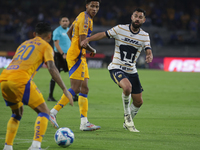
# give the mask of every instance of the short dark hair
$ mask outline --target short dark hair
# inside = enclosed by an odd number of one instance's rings
[[[133,13],[137,11],[140,12],[141,12],[145,15],[143,16],[146,16],[146,11],[140,8],[138,8],[134,10]]]
[[[100,3],[101,3],[101,0],[85,0],[85,3],[88,4],[92,1],[96,1]]]
[[[46,22],[41,22],[37,23],[37,24],[35,28],[35,32],[39,34],[39,35],[53,31],[52,30],[50,24]]]
[[[68,18],[69,19],[66,15],[62,15],[59,17],[59,21],[63,20],[61,19],[64,18]]]

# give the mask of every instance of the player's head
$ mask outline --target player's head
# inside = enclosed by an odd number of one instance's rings
[[[92,18],[96,15],[99,10],[99,8],[101,0],[86,0],[86,10],[87,12],[91,17]]]
[[[49,24],[45,22],[41,22],[37,23],[37,24],[35,28],[34,36],[39,36],[45,40],[45,41],[50,42],[51,38],[51,32],[52,32],[50,24]]]
[[[138,8],[134,10],[132,15],[131,18],[132,22],[131,23],[134,28],[140,28],[143,23],[145,22],[146,18],[145,17],[146,13],[143,9],[139,8]]]
[[[64,15],[60,17],[60,21],[59,22],[63,29],[64,28],[65,29],[69,26],[70,22],[67,16]]]

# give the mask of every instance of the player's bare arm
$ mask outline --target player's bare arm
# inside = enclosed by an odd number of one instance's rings
[[[152,62],[153,58],[153,55],[151,49],[148,49],[145,51],[146,55],[146,62],[148,63]]]
[[[66,59],[66,55],[62,50],[59,44],[59,40],[55,40],[54,43],[54,44],[56,48],[63,57],[63,59]]]
[[[89,51],[91,52],[90,55],[90,56],[94,57],[96,53],[96,50],[93,48],[88,44],[84,47],[82,47]],[[81,42],[85,40],[86,40],[87,36],[85,35],[80,35],[79,37],[79,41],[81,48],[82,46],[81,47]]]
[[[72,24],[67,32],[67,34],[71,41],[72,37],[73,25],[74,24]]]
[[[98,33],[97,33],[90,37],[86,39],[81,42],[81,47],[86,47],[88,44],[89,43],[87,42],[100,40],[107,37],[105,32],[100,32]]]
[[[54,62],[52,61],[47,61],[47,67],[49,71],[49,73],[50,73],[52,77],[60,87],[63,91],[63,93],[64,93],[67,98],[68,96],[69,102],[70,100],[70,105],[73,106],[73,100],[69,92],[68,92],[66,87],[63,81],[62,80],[58,70],[56,67]]]

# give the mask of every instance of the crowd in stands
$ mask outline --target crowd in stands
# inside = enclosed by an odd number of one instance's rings
[[[177,31],[181,30],[184,31],[188,31],[190,35],[194,41],[198,39],[200,34],[200,1],[194,0],[127,0],[102,0],[99,11],[97,15],[94,19],[94,25],[105,26],[114,26],[118,24],[125,24],[130,23],[130,17],[134,9],[138,7],[143,8],[146,12],[146,21],[145,26],[155,26],[158,28],[165,27],[170,31],[174,31],[171,37],[171,44],[175,44],[177,41],[181,43],[181,35],[179,35]],[[85,0],[16,0],[4,0],[0,2],[0,34],[9,34],[15,36],[15,42],[19,43],[27,39],[32,37],[32,33],[34,29],[35,24],[40,21],[46,21],[50,23],[54,28],[58,26],[59,18],[62,14],[66,14],[72,23],[75,18],[80,12],[85,10]],[[162,45],[163,43],[162,39],[160,38],[159,33],[155,33],[154,37],[157,42]]]

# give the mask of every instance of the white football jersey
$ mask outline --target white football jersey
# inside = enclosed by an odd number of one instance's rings
[[[111,63],[109,64],[108,69],[110,70],[115,69],[119,69],[124,71],[128,73],[136,73],[137,71],[136,66],[136,62],[142,50],[151,49],[150,42],[149,34],[141,29],[141,27],[138,33],[133,33],[130,28],[130,24],[125,24],[127,25],[118,25],[114,27],[107,31],[106,32],[106,36],[107,34],[108,38],[114,38],[115,40],[115,49],[113,59]]]

